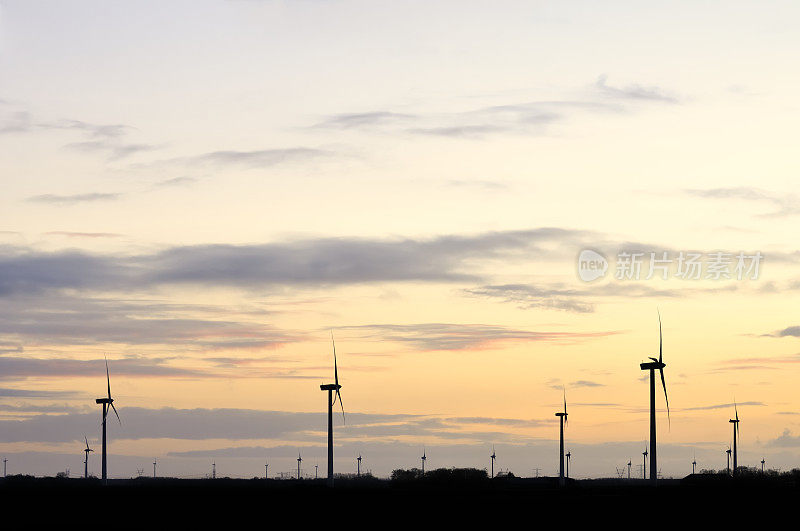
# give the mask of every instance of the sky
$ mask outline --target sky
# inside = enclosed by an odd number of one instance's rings
[[[202,478],[215,461],[218,475],[245,477],[293,472],[299,452],[308,477],[325,464],[325,397],[318,386],[333,379],[331,333],[335,339],[344,409],[335,419],[336,473],[355,473],[357,455],[376,476],[419,465],[424,448],[428,467],[488,466],[493,445],[497,468],[525,476],[557,473],[558,412],[565,392],[570,413],[566,435],[573,477],[612,477],[631,460],[636,475],[648,435],[648,382],[638,363],[658,355],[660,311],[669,415],[661,388],[657,394],[660,467],[664,476],[685,476],[696,457],[699,468],[723,469],[736,401],[741,422],[740,464],[787,469],[800,466],[800,395],[796,389],[800,320],[795,302],[800,286],[796,141],[800,5],[795,2],[598,2],[262,0],[138,2],[1,0],[0,16],[0,457],[8,458],[8,473],[82,473],[84,435],[95,449],[89,471],[99,475],[100,410],[93,401],[105,393],[105,355],[121,423],[109,423],[109,477],[130,477],[158,462],[158,474]]]

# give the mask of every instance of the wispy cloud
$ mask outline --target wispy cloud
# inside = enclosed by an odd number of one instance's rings
[[[679,102],[678,98],[659,87],[655,86],[645,86],[638,84],[631,84],[623,87],[608,85],[607,76],[604,74],[599,76],[595,83],[595,88],[604,96],[628,100],[639,100],[674,104]]]
[[[765,204],[771,206],[773,210],[761,215],[761,217],[772,218],[788,217],[800,214],[800,201],[795,194],[774,192],[751,187],[727,187],[725,188],[695,189],[685,189],[684,193],[691,196],[705,199],[742,201]]]
[[[769,440],[765,443],[765,446],[770,447],[789,448],[800,447],[800,436],[793,435],[790,429],[786,428],[781,435],[773,439]]]
[[[733,410],[735,405],[733,401],[729,403],[725,403],[702,406],[691,407],[687,408],[682,408],[681,411],[699,411],[708,410],[729,409]],[[766,404],[762,402],[758,401],[747,401],[735,403],[739,407],[746,406],[766,406]]]
[[[104,193],[94,192],[90,193],[67,195],[45,194],[30,197],[26,200],[30,202],[54,204],[61,205],[69,205],[92,202],[114,201],[122,198],[124,194],[120,193]]]
[[[45,233],[46,235],[57,236],[62,236],[70,238],[87,238],[91,239],[102,238],[117,238],[123,235],[116,233],[92,232],[83,232],[61,231],[52,231]]]
[[[240,166],[249,168],[268,167],[289,163],[308,161],[333,156],[333,152],[321,149],[304,147],[293,147],[280,149],[267,149],[247,151],[237,151],[229,150],[215,151],[180,160],[192,164],[205,164],[235,166]]]
[[[495,347],[502,343],[515,342],[535,342],[572,343],[605,337],[621,333],[616,331],[592,332],[534,331],[508,328],[496,325],[476,324],[429,323],[407,325],[389,324],[375,324],[345,327],[347,329],[359,332],[365,338],[382,341],[386,340],[406,344],[415,350],[423,351],[454,350],[477,350]]]

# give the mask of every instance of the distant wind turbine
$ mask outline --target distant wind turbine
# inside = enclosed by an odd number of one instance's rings
[[[357,477],[360,477],[360,468],[362,459],[362,455],[361,457],[360,453],[357,459]]]
[[[265,479],[268,479],[268,462],[265,462]]]
[[[121,422],[117,410],[113,404],[114,400],[111,396],[110,383],[110,378],[108,364],[106,358],[105,362],[107,375],[107,397],[95,399],[97,404],[102,404],[102,480],[105,485],[107,482],[107,416],[110,409],[112,408],[121,426]]]
[[[628,478],[630,481],[631,477],[631,474],[632,460],[629,459],[629,461],[627,465],[628,471]]]
[[[496,454],[494,444],[493,446],[493,450],[491,456],[490,454],[491,462],[491,478],[495,477],[494,476],[494,465],[496,457]]]
[[[84,464],[85,466],[85,473],[84,478],[88,480],[88,457],[89,453],[95,451],[89,447],[88,440],[85,435],[85,441],[86,445],[84,450],[85,456]]]
[[[735,400],[735,419],[730,419],[729,422],[733,424],[733,476],[737,475],[738,459],[738,445],[737,445],[739,437],[739,425],[738,408]]]
[[[646,445],[644,452],[642,453],[643,455],[643,467],[642,471],[643,475],[643,479],[647,480],[646,471],[646,465],[648,453],[647,447]]]
[[[320,465],[316,464],[315,465],[315,479],[318,479],[318,466]]]
[[[696,456],[693,457],[692,466],[692,474],[694,475],[696,472]]]
[[[424,478],[425,470],[425,463],[427,458],[426,455],[425,448],[423,451],[423,456],[421,457],[422,467],[422,475]]]
[[[156,472],[157,458],[154,458],[153,467],[153,478],[156,478]]]
[[[566,477],[569,478],[569,469],[571,458],[571,451],[568,451],[566,454]]]
[[[731,472],[730,465],[730,460],[732,451],[730,446],[729,444],[729,448],[726,450],[727,458],[727,472],[729,476]]]
[[[302,458],[300,454],[301,453],[298,453],[297,464],[297,478],[298,480],[301,479],[301,468]]]
[[[555,416],[559,417],[560,429],[559,458],[559,483],[564,486],[565,483],[565,476],[564,433],[564,428],[567,421],[567,415],[568,417],[565,391],[564,389],[563,399],[564,410],[555,414]]]
[[[669,405],[663,369],[666,365],[663,362],[663,342],[660,312],[659,313],[659,355],[658,359],[651,357],[652,362],[640,363],[640,369],[649,371],[650,381],[650,479],[654,485],[657,481],[658,472],[657,463],[656,415],[656,399],[655,370],[659,371],[662,385],[664,390],[666,406],[669,420]]]
[[[328,406],[328,451],[327,480],[328,486],[333,486],[334,478],[333,445],[333,407],[338,397],[342,413],[344,422],[346,422],[340,391],[341,387],[338,380],[338,371],[333,333],[331,332],[334,360],[334,368],[335,384],[324,384],[320,385],[320,389],[328,392],[328,398],[327,402]]]
[[[761,465],[761,473],[764,474],[764,470],[765,460],[762,456]]]

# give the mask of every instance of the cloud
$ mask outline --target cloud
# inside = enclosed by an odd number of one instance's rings
[[[800,201],[795,194],[773,192],[751,187],[727,187],[723,188],[699,189],[687,189],[682,192],[688,195],[705,199],[722,200],[732,200],[761,203],[773,206],[773,211],[759,215],[766,218],[776,218],[792,216],[800,214]]]
[[[526,284],[506,284],[502,285],[488,285],[464,290],[465,293],[476,296],[500,299],[505,302],[511,302],[524,309],[537,308],[556,309],[579,313],[589,313],[594,311],[594,305],[583,300],[587,295],[587,291],[560,287],[554,287],[544,288]]]
[[[794,325],[796,326],[790,326],[772,333],[773,334],[765,334],[765,336],[774,337],[800,337],[800,326]]]
[[[44,398],[48,399],[65,398],[74,398],[80,395],[77,392],[71,391],[58,391],[36,390],[24,389],[0,388],[0,398]]]
[[[607,76],[604,74],[599,76],[595,83],[595,88],[604,96],[628,100],[636,100],[658,102],[674,104],[680,102],[677,98],[656,86],[643,86],[638,84],[634,84],[623,87],[616,87],[612,86],[607,83]]]
[[[129,156],[138,153],[151,151],[159,149],[159,146],[147,144],[122,143],[115,139],[109,140],[98,140],[70,143],[64,146],[69,149],[86,153],[93,153],[98,152],[107,154],[108,160],[118,160]]]
[[[89,232],[82,232],[60,231],[51,231],[46,233],[46,235],[63,236],[71,238],[87,238],[91,239],[100,238],[115,238],[123,236],[117,233]]]
[[[605,384],[587,380],[578,380],[570,383],[569,386],[572,387],[588,387],[592,388],[599,387],[605,387]]]
[[[228,150],[208,152],[200,155],[180,160],[191,164],[209,164],[223,166],[239,166],[248,168],[269,167],[281,164],[308,161],[333,156],[332,152],[320,149],[304,147],[296,147],[280,149],[268,149],[248,151],[236,151]]]
[[[104,359],[82,360],[63,358],[31,358],[0,356],[0,380],[32,378],[51,378],[96,376],[101,377],[105,375]],[[143,377],[203,377],[205,373],[195,370],[176,367],[167,365],[165,359],[135,357],[109,360],[113,375],[121,375]]]
[[[735,404],[733,402],[729,403],[726,403],[702,406],[691,407],[687,408],[683,408],[682,411],[702,411],[706,410],[729,409],[734,409]],[[762,402],[758,401],[750,401],[746,402],[738,402],[736,405],[739,406],[766,406],[766,404]]]
[[[272,350],[301,339],[301,334],[276,329],[262,321],[268,312],[262,311],[246,313],[233,306],[210,306],[170,304],[151,300],[133,301],[44,295],[40,297],[8,298],[0,308],[0,337],[14,338],[19,342],[65,345],[102,345],[113,344],[136,345],[181,345],[184,350]],[[239,315],[239,320],[232,319],[232,315]]]
[[[390,341],[406,344],[415,350],[424,351],[455,350],[473,350],[491,348],[500,343],[513,342],[538,342],[571,343],[609,336],[620,333],[615,331],[595,332],[531,331],[507,328],[502,326],[481,324],[424,323],[408,325],[386,324],[377,324],[343,327],[360,333],[369,340]]]
[[[53,204],[62,205],[70,205],[82,203],[92,202],[111,201],[120,199],[125,194],[119,193],[86,193],[82,194],[66,195],[45,194],[28,197],[27,201],[32,202]]]
[[[765,443],[765,446],[769,447],[792,448],[796,447],[800,447],[800,436],[794,436],[790,429],[786,428],[781,435],[774,439],[770,440]]]
[[[314,126],[318,128],[327,128],[346,129],[375,126],[378,125],[388,125],[405,122],[416,118],[414,115],[384,111],[372,111],[374,112],[339,114],[331,116]]]
[[[183,176],[181,177],[177,177],[164,180],[155,183],[154,186],[159,188],[181,186],[188,185],[196,183],[199,179],[192,177]]]
[[[252,288],[275,286],[322,286],[405,281],[450,283],[478,281],[482,279],[475,266],[502,257],[508,260],[533,259],[557,259],[560,252],[567,257],[586,239],[592,237],[590,232],[553,228],[541,228],[532,230],[492,232],[466,236],[450,235],[424,239],[323,238],[250,245],[210,245],[178,246],[147,254],[122,256],[92,254],[74,250],[45,252],[10,246],[0,246],[0,296],[15,293],[35,293],[50,290],[76,289],[87,290],[119,290],[186,284]]]

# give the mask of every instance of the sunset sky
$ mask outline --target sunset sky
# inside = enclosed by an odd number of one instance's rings
[[[318,385],[333,381],[331,330],[336,342],[346,421],[336,417],[336,472],[355,472],[357,454],[377,476],[417,465],[425,447],[428,467],[487,466],[493,444],[498,456],[496,467],[519,475],[558,474],[557,413],[566,388],[573,477],[611,477],[630,460],[640,465],[648,434],[648,387],[639,363],[658,353],[658,314],[662,314],[670,422],[659,390],[659,458],[664,476],[685,476],[695,455],[700,468],[724,469],[735,399],[741,420],[741,465],[800,468],[800,317],[796,300],[800,291],[800,200],[796,194],[800,6],[795,2],[619,2],[262,0],[137,2],[0,0],[0,458],[8,458],[8,474],[82,473],[84,434],[95,449],[89,471],[100,475],[100,410],[93,400],[105,394],[104,354],[122,424],[109,423],[109,477],[129,477],[159,461],[159,474],[195,478],[209,473],[245,477],[294,471],[299,450],[306,475],[325,468],[325,398]],[[678,278],[678,255],[699,254],[707,268],[717,252],[730,256],[729,278]],[[609,261],[606,276],[587,283],[578,273],[580,251],[593,250]],[[640,278],[617,278],[620,253],[644,253]],[[757,276],[734,271],[738,253],[762,256]],[[651,252],[672,259],[666,276],[647,279]]]

